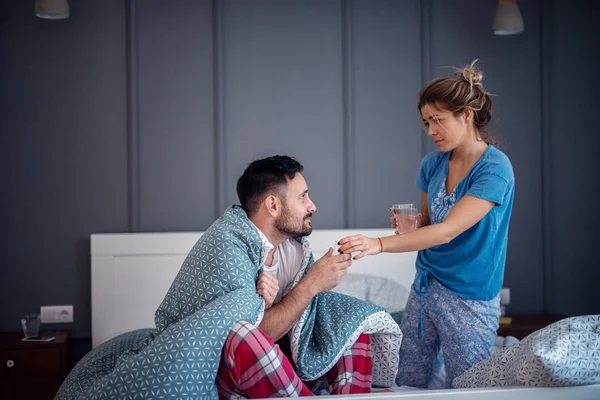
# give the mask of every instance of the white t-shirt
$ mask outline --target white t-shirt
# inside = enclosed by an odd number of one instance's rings
[[[304,255],[302,245],[294,239],[287,239],[278,246],[274,252],[272,265],[269,267],[265,265],[265,270],[274,275],[278,281],[279,286],[279,290],[276,296],[273,304],[277,304],[281,301],[283,297],[288,295],[291,290],[294,279],[299,272],[304,260]]]

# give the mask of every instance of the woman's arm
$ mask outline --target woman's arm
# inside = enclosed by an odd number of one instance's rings
[[[477,198],[466,194],[450,211],[442,223],[425,226],[417,230],[399,235],[389,236],[381,238],[369,238],[362,235],[351,236],[340,240],[340,251],[344,253],[361,252],[353,258],[358,259],[370,254],[374,255],[383,252],[403,252],[416,251],[447,243],[480,221],[494,206],[493,202]],[[429,221],[429,215],[426,220]],[[423,210],[427,210],[426,206]]]

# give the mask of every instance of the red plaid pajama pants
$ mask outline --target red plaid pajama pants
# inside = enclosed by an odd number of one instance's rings
[[[228,336],[224,345],[216,382],[220,399],[227,399],[244,397],[255,398],[305,396],[312,396],[313,392],[308,387],[296,374],[290,362],[277,345],[258,328],[244,321],[235,324]],[[370,355],[370,339],[369,335],[361,334],[352,348],[344,352],[337,364],[325,375],[330,394],[370,393],[372,378],[372,363]]]

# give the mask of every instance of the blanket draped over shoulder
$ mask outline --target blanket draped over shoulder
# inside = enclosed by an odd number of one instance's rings
[[[232,206],[200,238],[188,255],[164,299],[155,313],[156,328],[125,333],[98,346],[85,356],[70,373],[57,394],[57,399],[80,399],[218,398],[215,380],[220,360],[222,347],[231,328],[237,321],[244,320],[258,326],[263,316],[264,300],[256,293],[256,281],[264,263],[263,240],[240,206]],[[337,361],[345,349],[351,346],[361,333],[371,334],[371,349],[373,361],[373,384],[380,386],[392,386],[397,372],[398,356],[402,335],[398,326],[382,308],[351,297],[329,292],[316,296],[289,333],[294,363],[302,380],[313,380],[323,376]],[[296,285],[314,263],[308,239],[300,238],[305,254],[303,266],[295,281]]]

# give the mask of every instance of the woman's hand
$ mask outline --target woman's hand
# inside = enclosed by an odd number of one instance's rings
[[[377,238],[370,238],[363,235],[356,235],[343,238],[339,241],[340,247],[340,252],[347,254],[356,252],[360,253],[352,258],[357,260],[367,255],[374,255],[378,254],[382,252],[381,241]]]
[[[273,304],[279,290],[278,281],[273,275],[266,271],[262,271],[259,276],[257,284],[257,293],[263,297],[265,301],[265,310],[269,309]]]
[[[412,231],[417,229],[421,227],[422,217],[422,213],[414,214],[395,214],[391,208],[389,212],[393,214],[390,220],[392,228],[395,228],[395,233],[396,235]]]

